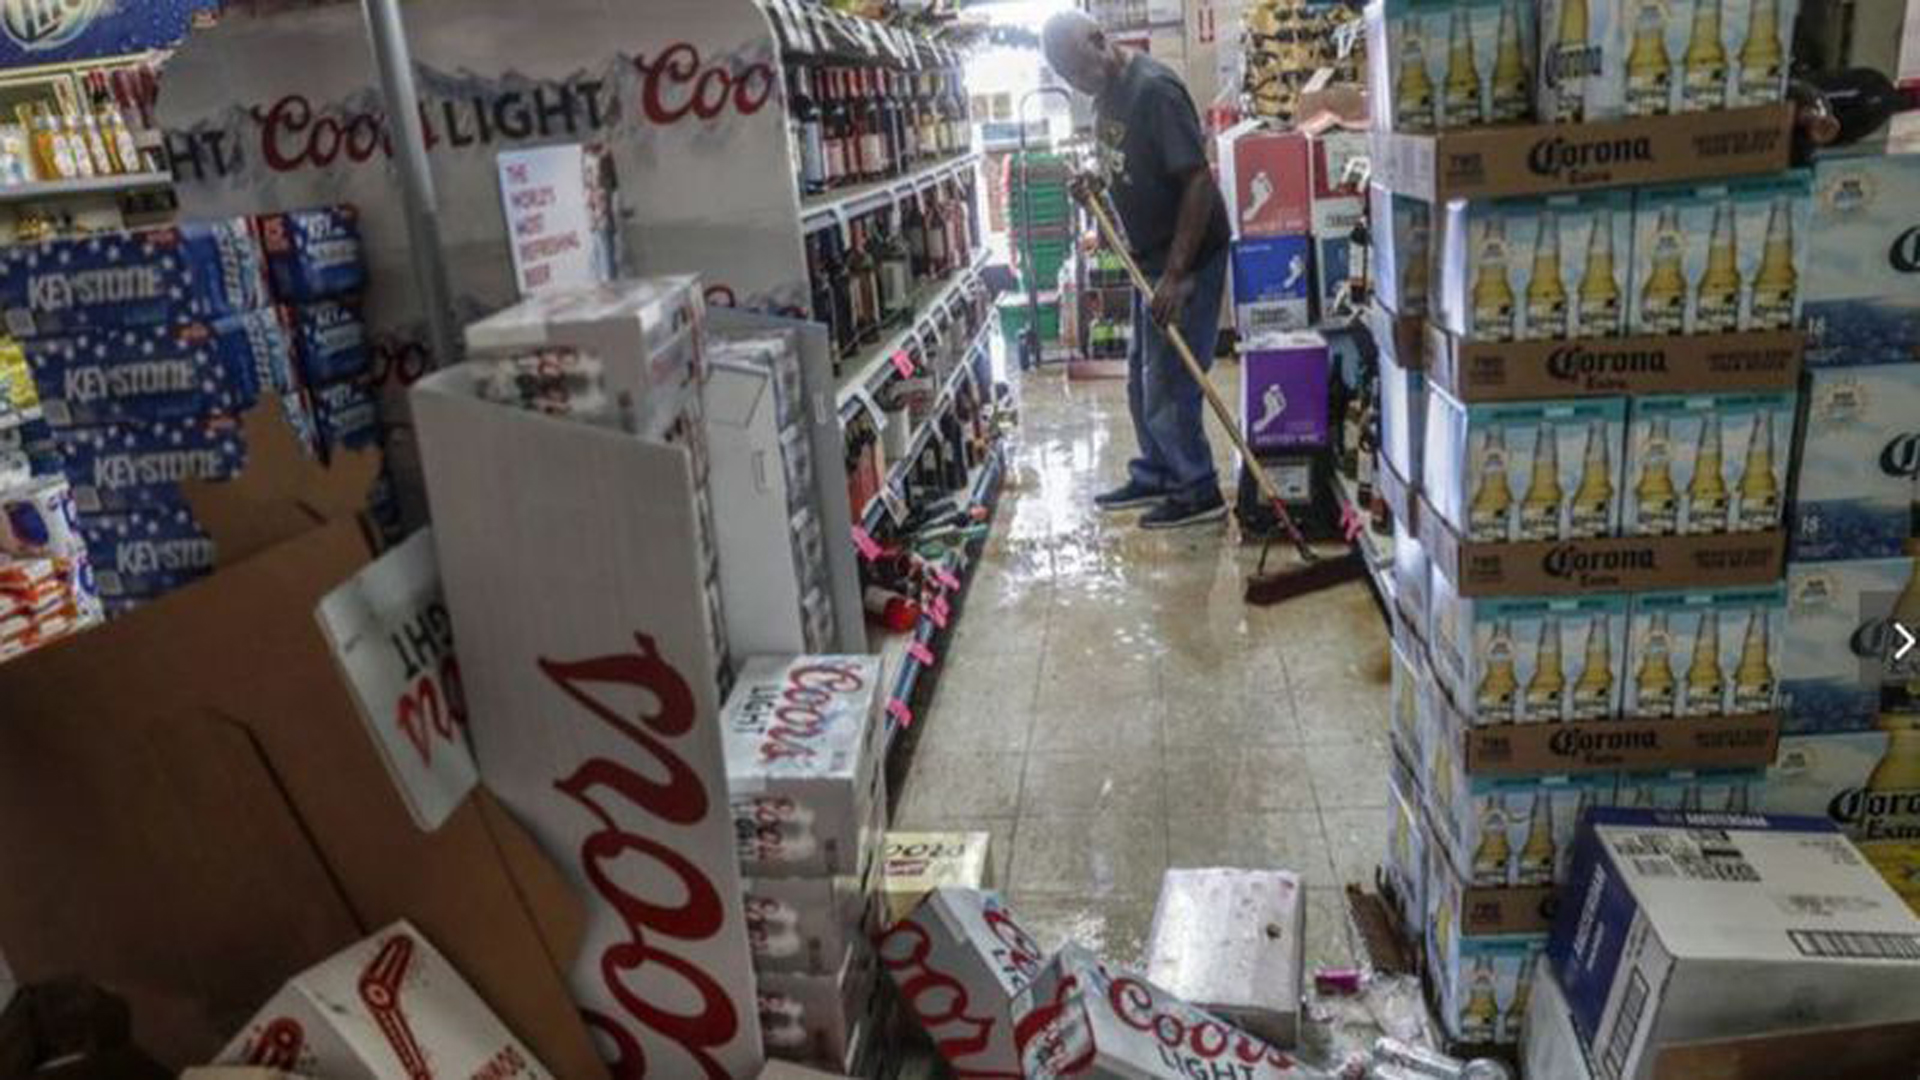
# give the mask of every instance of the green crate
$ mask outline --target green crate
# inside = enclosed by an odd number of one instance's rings
[[[1031,315],[1025,295],[1000,299],[997,306],[1000,317],[1002,335],[1009,349],[1017,350],[1021,338],[1028,326]],[[1039,308],[1039,333],[1043,343],[1057,343],[1060,338],[1060,311],[1058,301],[1040,303]]]

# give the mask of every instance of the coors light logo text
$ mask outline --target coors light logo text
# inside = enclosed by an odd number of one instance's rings
[[[1528,156],[1528,168],[1536,175],[1577,180],[1609,167],[1629,163],[1651,162],[1653,158],[1650,140],[1645,137],[1627,137],[1611,139],[1575,140],[1556,136],[1545,138],[1535,143]]]
[[[1653,374],[1665,374],[1668,370],[1667,352],[1660,348],[1641,350],[1590,348],[1578,345],[1568,345],[1556,349],[1549,354],[1547,365],[1549,374],[1558,380],[1571,382],[1599,377]]]

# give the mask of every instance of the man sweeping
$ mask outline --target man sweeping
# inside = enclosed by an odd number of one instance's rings
[[[1135,296],[1127,392],[1140,455],[1131,462],[1128,482],[1094,500],[1106,512],[1152,507],[1140,521],[1145,529],[1168,529],[1221,521],[1227,513],[1203,420],[1202,391],[1158,326],[1176,325],[1202,364],[1211,367],[1226,275],[1230,232],[1224,202],[1209,170],[1199,120],[1188,91],[1169,67],[1145,55],[1125,52],[1109,41],[1097,23],[1081,11],[1054,15],[1043,28],[1043,46],[1049,65],[1067,84],[1095,99],[1099,167],[1135,259],[1157,284],[1151,297]]]

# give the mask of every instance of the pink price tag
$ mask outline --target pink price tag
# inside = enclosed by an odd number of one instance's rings
[[[911,727],[914,721],[914,716],[910,708],[902,700],[894,699],[888,702],[887,709],[888,713],[903,729]]]
[[[1365,530],[1366,524],[1357,509],[1351,504],[1343,504],[1341,521],[1346,540],[1350,543],[1357,542]]]
[[[852,530],[852,536],[857,550],[862,559],[869,562],[877,561],[883,553],[881,547],[866,531],[863,527],[855,526]]]
[[[949,622],[949,612],[944,597],[938,600],[927,610],[927,614],[938,629],[945,630]]]
[[[961,586],[959,579],[947,568],[943,566],[938,569],[935,575],[936,579],[943,588],[952,591],[957,591]]]
[[[912,378],[916,372],[916,368],[910,356],[904,349],[893,354],[891,360],[895,369],[902,378]]]
[[[910,645],[907,651],[909,656],[924,667],[931,667],[935,665],[935,656],[931,649],[923,643],[916,641]]]

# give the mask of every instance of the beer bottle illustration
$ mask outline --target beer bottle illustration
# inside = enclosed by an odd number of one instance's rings
[[[1511,519],[1513,500],[1508,471],[1508,454],[1503,433],[1496,430],[1486,434],[1482,446],[1478,488],[1469,508],[1469,531],[1471,539],[1477,542],[1503,542],[1511,539]]]
[[[1632,38],[1627,60],[1626,108],[1629,115],[1638,116],[1662,115],[1671,112],[1672,62],[1667,50],[1665,30],[1667,11],[1663,0],[1634,0],[1635,7],[1632,24]]]
[[[1552,423],[1541,422],[1536,436],[1529,487],[1521,503],[1519,514],[1519,540],[1524,541],[1542,541],[1561,539],[1561,511],[1564,495],[1560,481],[1557,437]]]
[[[1647,784],[1637,785],[1630,808],[1639,809],[1651,809],[1657,807],[1657,799],[1651,786]]]
[[[1635,676],[1637,715],[1651,718],[1668,718],[1674,714],[1676,685],[1671,662],[1671,638],[1666,614],[1655,614],[1650,619],[1639,666]]]
[[[1575,337],[1610,337],[1621,333],[1621,292],[1616,279],[1611,209],[1602,207],[1594,212],[1588,241],[1583,274],[1579,289]]]
[[[1525,295],[1524,331],[1521,336],[1527,340],[1553,340],[1563,338],[1567,331],[1567,293],[1561,277],[1560,232],[1554,213],[1543,211],[1539,214],[1529,283]]]
[[[1695,0],[1690,36],[1684,56],[1681,90],[1683,111],[1705,111],[1721,109],[1726,106],[1728,69],[1726,50],[1722,38],[1722,0]]]
[[[1759,330],[1790,329],[1794,323],[1794,305],[1798,285],[1793,256],[1794,243],[1791,200],[1783,195],[1772,202],[1760,261],[1751,291],[1749,329]]]
[[[1726,812],[1740,814],[1748,813],[1750,809],[1750,787],[1748,783],[1737,779],[1730,782],[1727,796],[1723,808]]]
[[[1483,956],[1475,961],[1469,987],[1469,996],[1461,1015],[1461,1040],[1470,1043],[1490,1043],[1496,1036],[1500,1013],[1496,995],[1496,984],[1492,958]]]
[[[1509,280],[1508,249],[1503,221],[1496,219],[1486,223],[1476,259],[1476,275],[1472,293],[1472,329],[1475,337],[1489,341],[1509,341],[1514,339],[1516,309],[1514,292]]]
[[[1508,833],[1508,815],[1503,797],[1489,797],[1481,810],[1479,846],[1472,859],[1472,876],[1474,885],[1481,887],[1502,887],[1508,885],[1511,845]]]
[[[1755,417],[1747,445],[1743,474],[1738,487],[1737,531],[1746,532],[1766,531],[1778,525],[1781,518],[1779,486],[1774,469],[1774,414],[1770,411],[1763,411]]]
[[[1606,719],[1612,712],[1614,682],[1611,651],[1610,618],[1602,613],[1590,620],[1585,643],[1582,675],[1573,689],[1572,720],[1578,722]]]
[[[1569,535],[1573,538],[1596,538],[1611,535],[1614,527],[1612,510],[1615,491],[1611,462],[1610,444],[1605,424],[1597,421],[1589,425],[1580,480],[1570,503],[1569,516]]]
[[[1515,669],[1515,659],[1510,624],[1502,620],[1494,625],[1483,659],[1484,673],[1476,694],[1476,722],[1485,725],[1505,724],[1514,720],[1518,684]]]
[[[1694,334],[1710,334],[1732,332],[1738,328],[1741,282],[1739,270],[1735,210],[1728,199],[1716,207],[1707,255],[1707,263],[1696,294]]]
[[[1920,792],[1920,714],[1882,710],[1877,721],[1878,729],[1887,733],[1888,740],[1884,756],[1869,776],[1867,790],[1869,795],[1910,794]],[[1902,821],[1900,831],[1889,830],[1884,835],[1903,835],[1918,825],[1920,821]],[[1869,800],[1868,804],[1909,805],[1909,800]]]
[[[1680,228],[1677,208],[1668,207],[1662,210],[1657,220],[1652,239],[1647,280],[1640,297],[1642,330],[1651,334],[1679,334],[1685,332],[1686,282],[1684,263],[1685,239]]]
[[[1706,535],[1726,532],[1728,524],[1729,498],[1724,476],[1724,452],[1721,426],[1717,414],[1704,416],[1695,456],[1693,476],[1688,488],[1684,532],[1688,535]]]
[[[1698,783],[1690,785],[1683,791],[1679,807],[1680,811],[1686,813],[1696,813],[1702,811],[1702,794],[1701,787]]]
[[[1524,710],[1517,720],[1523,723],[1557,723],[1564,719],[1566,680],[1564,674],[1562,650],[1562,628],[1559,619],[1550,617],[1542,621],[1536,648],[1535,669],[1525,691]]]
[[[1527,834],[1517,861],[1516,884],[1521,887],[1552,885],[1557,851],[1555,842],[1551,794],[1544,789],[1535,793]]]
[[[1587,55],[1589,34],[1588,0],[1562,0],[1555,45],[1547,55],[1547,82],[1553,91],[1552,115],[1544,118],[1558,123],[1581,122],[1585,120],[1585,93],[1590,60]]]
[[[1635,488],[1635,514],[1634,533],[1644,536],[1663,536],[1678,533],[1678,495],[1672,476],[1672,458],[1669,422],[1663,418],[1649,422],[1642,450],[1642,465],[1641,474]]]
[[[1401,66],[1394,93],[1394,124],[1396,130],[1411,132],[1432,132],[1435,128],[1435,92],[1427,67],[1424,43],[1413,21],[1409,19],[1401,50]]]
[[[1745,715],[1767,712],[1774,708],[1776,701],[1776,682],[1770,655],[1770,623],[1766,609],[1756,608],[1750,614],[1743,638],[1740,656],[1733,678],[1733,713]]]
[[[1481,78],[1475,59],[1469,13],[1464,6],[1456,6],[1452,11],[1449,23],[1448,69],[1443,88],[1442,108],[1444,127],[1455,128],[1476,125],[1484,122],[1481,100]]]
[[[1532,965],[1523,965],[1516,983],[1512,998],[1503,1016],[1501,1039],[1504,1043],[1520,1043],[1530,1003],[1532,974]]]
[[[1490,81],[1486,119],[1494,124],[1525,120],[1530,112],[1531,82],[1521,38],[1519,19],[1514,8],[1515,0],[1505,0],[1501,7],[1496,46],[1496,54]]]
[[[1576,832],[1594,805],[1592,785],[1583,783],[1580,787],[1574,816],[1571,823],[1572,829]],[[1566,881],[1572,854],[1572,844],[1561,847],[1558,855],[1554,881]]]
[[[1720,664],[1720,618],[1716,611],[1701,614],[1694,640],[1692,656],[1685,682],[1681,716],[1689,717],[1723,715],[1724,676]]]
[[[1783,93],[1784,59],[1781,41],[1778,0],[1750,0],[1747,36],[1739,55],[1739,76],[1734,88],[1734,106],[1759,105],[1778,100]]]
[[[1898,645],[1895,634],[1889,633],[1890,647],[1883,659],[1883,695],[1900,704],[1902,712],[1920,708],[1920,649],[1916,649],[1903,659],[1896,658],[1894,651]],[[1920,633],[1920,540],[1912,540],[1905,545],[1906,555],[1914,562],[1914,571],[1893,605],[1890,619],[1916,633]],[[1920,501],[1912,507],[1920,524]]]

